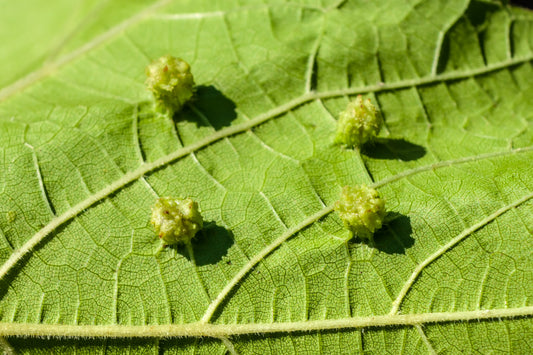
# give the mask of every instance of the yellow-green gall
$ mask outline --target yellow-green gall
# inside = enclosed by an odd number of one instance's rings
[[[148,88],[153,94],[157,102],[158,106],[169,110],[171,114],[180,110],[187,101],[193,96],[195,83],[189,64],[180,58],[176,58],[170,55],[166,55],[157,59],[146,67],[146,73],[147,77],[146,84]]]
[[[152,212],[151,221],[159,238],[167,245],[181,243],[188,244],[198,231],[202,229],[203,225],[203,219],[199,210],[198,204],[189,198],[181,199],[175,199],[171,197],[160,197],[152,208]]]
[[[385,200],[379,196],[379,193],[374,189],[365,185],[359,185],[355,186],[345,186],[342,190],[340,198],[335,204],[335,208],[347,229],[354,235],[360,238],[373,242],[373,235],[375,231],[381,228],[386,214],[385,205]]]
[[[17,217],[17,215],[15,211],[8,211],[6,214],[6,218],[9,223],[11,223],[15,221]]]
[[[373,140],[377,135],[382,127],[383,121],[376,108],[369,99],[364,100],[360,94],[356,99],[348,104],[345,110],[340,113],[337,123],[337,130],[335,139],[335,143],[342,144],[351,147],[359,147],[368,142]]]

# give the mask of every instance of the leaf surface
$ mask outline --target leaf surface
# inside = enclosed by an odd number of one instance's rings
[[[51,4],[28,0],[1,3],[0,34],[6,54],[0,69],[0,306],[0,344],[6,352],[60,353],[148,352],[171,353],[422,353],[530,353],[533,309],[533,131],[533,14],[495,1],[235,1],[82,1],[78,7],[64,1]],[[168,53],[189,61],[198,87],[195,101],[172,118],[154,112],[143,69],[151,60]],[[372,184],[385,198],[393,219],[376,234],[374,247],[351,238],[332,208],[343,185]],[[150,224],[150,209],[158,196],[190,197],[197,201],[208,224],[192,244],[192,255],[182,246],[163,248]],[[337,114],[359,93],[371,99],[378,107],[386,123],[377,142],[358,151],[333,145]]]

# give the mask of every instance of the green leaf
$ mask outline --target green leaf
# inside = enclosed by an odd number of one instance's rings
[[[533,100],[533,14],[498,1],[469,0],[375,1],[280,0],[260,1],[53,1],[0,2],[0,35],[3,51],[0,81],[0,346],[5,352],[36,353],[267,353],[531,353],[533,325]],[[154,112],[152,98],[145,86],[144,66],[165,53],[180,57],[190,63],[198,88],[195,101],[172,118]],[[351,238],[332,208],[344,185],[366,184],[378,189],[393,217],[374,237],[375,246]],[[191,246],[162,247],[150,224],[150,209],[158,196],[190,197],[199,203],[206,225]],[[385,123],[377,142],[358,151],[333,144],[337,114],[359,93],[378,106]]]

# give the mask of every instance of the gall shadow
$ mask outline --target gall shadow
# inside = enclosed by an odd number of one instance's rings
[[[362,153],[367,156],[376,159],[383,159],[409,161],[420,159],[426,154],[426,149],[422,146],[409,142],[404,139],[379,138],[374,143],[363,146]]]
[[[213,222],[208,222],[204,224],[204,228],[196,234],[195,238],[192,239],[192,247],[194,254],[195,261],[197,266],[201,266],[218,263],[228,252],[229,248],[234,244],[234,237],[232,232],[225,228],[217,225]],[[170,245],[169,248],[173,248],[180,254],[185,257],[191,262],[191,258],[186,247],[183,245]]]
[[[413,246],[415,241],[412,237],[412,229],[409,217],[395,212],[390,212],[386,215],[384,224],[382,228],[375,232],[373,243],[359,238],[354,238],[350,240],[350,243],[364,243],[370,246],[388,254],[405,254],[405,250]]]
[[[414,238],[412,236],[413,231],[411,226],[410,217],[394,212],[389,212],[386,217],[385,223],[384,227],[376,232],[374,236],[375,248],[388,254],[405,254],[405,250],[413,246],[415,242]]]
[[[237,117],[236,110],[236,104],[230,99],[212,85],[209,86],[197,86],[195,95],[192,100],[180,111],[175,113],[173,118],[176,123],[184,120],[195,123],[199,126],[208,126],[213,127],[216,131],[224,127],[230,126],[232,121]]]

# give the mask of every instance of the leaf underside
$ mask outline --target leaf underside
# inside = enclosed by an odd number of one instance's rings
[[[75,6],[66,0],[49,3],[29,0],[5,4],[0,12],[0,35],[4,52],[0,74],[0,346],[6,353],[239,353],[393,353],[532,353],[533,305],[533,13],[495,1],[478,0],[364,1],[305,0],[295,1],[82,1]],[[172,118],[153,111],[153,100],[144,85],[144,66],[165,53],[180,57],[190,63],[198,87],[194,101]],[[351,238],[332,208],[343,185],[375,185],[384,197],[392,218],[374,237],[375,246]],[[150,224],[150,208],[159,196],[189,197],[198,202],[207,225],[192,244],[192,252],[183,246],[162,247]],[[377,105],[385,123],[376,143],[352,150],[332,144],[338,113],[359,93]]]

